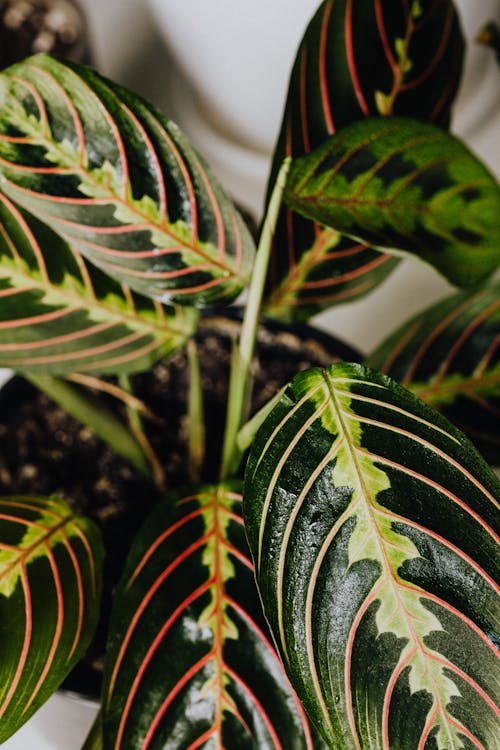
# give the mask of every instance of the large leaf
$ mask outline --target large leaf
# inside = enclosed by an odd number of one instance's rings
[[[235,485],[198,486],[187,495],[170,496],[154,513],[134,543],[117,599],[110,630],[111,634],[105,673],[103,719],[105,747],[116,750],[130,748],[182,750],[192,748],[254,750],[323,748],[321,740],[313,741],[300,703],[292,692],[268,634],[257,593],[241,518],[241,497]]]
[[[330,748],[341,749],[435,748],[498,748],[500,603],[497,584],[499,561],[498,546],[500,483],[466,438],[440,415],[387,377],[359,365],[341,363],[324,370],[312,369],[297,376],[258,433],[249,459],[244,492],[244,518],[264,608],[291,680]]]
[[[103,553],[99,533],[89,520],[75,517],[63,501],[56,499],[14,497],[0,499],[0,742],[4,741],[22,725],[55,690],[83,654],[93,634],[98,617]]]
[[[182,345],[193,331],[198,316],[193,307],[168,307],[131,292],[113,281],[87,262],[48,227],[16,207],[7,197],[0,194],[0,365],[21,371],[63,374],[78,372],[102,373],[131,372],[148,369],[154,362]]]
[[[243,286],[250,271],[254,251],[253,242],[238,212],[181,131],[141,99],[102,78],[89,69],[56,61],[42,54],[14,66],[0,75],[0,165],[2,190],[49,225],[106,272],[141,293],[166,301],[197,304],[231,300]]]
[[[477,292],[454,294],[408,321],[377,348],[367,359],[367,364],[389,375],[442,413],[460,429],[465,432],[488,460],[496,465],[500,465],[500,281]]]
[[[387,3],[377,0],[354,3],[350,0],[327,0],[322,3],[305,32],[293,67],[282,125],[273,161],[269,186],[270,191],[285,155],[300,156],[319,146],[330,135],[354,121],[378,114],[411,116],[433,121],[446,128],[461,72],[464,44],[454,4],[449,0],[426,0],[416,3],[397,0]],[[395,257],[380,253],[312,223],[299,215],[283,210],[275,239],[272,271],[267,305],[269,314],[292,319],[303,319],[331,305],[350,301],[367,293],[390,273],[398,262]]]
[[[500,265],[500,187],[489,171],[459,140],[437,127],[406,118],[374,118],[358,122],[345,128],[309,154],[294,161],[291,167],[284,198],[291,207],[346,234],[377,246],[416,255],[434,266],[453,283],[467,287],[481,282]]]

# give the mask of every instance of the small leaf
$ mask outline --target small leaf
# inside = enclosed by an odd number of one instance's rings
[[[352,749],[497,747],[498,737],[500,601],[498,590],[498,549],[500,482],[465,437],[440,415],[389,378],[361,366],[341,363],[324,370],[317,368],[298,374],[258,433],[249,458],[244,488],[244,518],[263,606],[292,684],[330,748]]]
[[[154,362],[183,345],[194,330],[198,315],[193,307],[167,307],[136,294],[114,282],[86,261],[50,229],[12,203],[6,196],[0,194],[0,365],[24,372],[60,375],[71,373],[128,373],[148,369]]]
[[[139,535],[131,551],[124,577],[119,589],[110,630],[111,635],[105,671],[103,708],[104,746],[118,750],[141,747],[148,750],[198,748],[252,750],[300,750],[325,748],[322,741],[313,737],[300,704],[291,689],[270,640],[257,593],[241,515],[241,497],[235,484],[217,486],[197,486],[187,495],[172,495],[157,508]]]
[[[428,0],[419,3],[396,0],[390,2],[354,3],[350,0],[325,0],[312,19],[301,42],[292,71],[281,129],[273,160],[268,189],[270,195],[279,167],[286,156],[301,156],[322,144],[328,136],[355,121],[379,114],[417,117],[447,127],[462,68],[464,44],[457,12],[453,2]],[[328,307],[361,298],[384,280],[398,264],[398,259],[351,240],[283,208],[276,232],[265,312],[275,317],[292,320],[304,320]]]
[[[98,531],[88,520],[74,516],[67,504],[58,499],[13,497],[0,500],[0,742],[5,741],[38,709],[57,688],[86,650],[95,629],[99,608],[103,551]]]
[[[321,147],[292,163],[284,198],[292,208],[347,235],[381,248],[414,254],[433,265],[456,285],[471,286],[486,279],[500,263],[500,187],[484,165],[475,158],[459,140],[432,125],[402,118],[376,118],[355,123],[333,136]]]
[[[455,294],[439,302],[407,322],[378,347],[367,359],[366,364],[387,374],[438,410],[467,435],[488,460],[495,465],[500,464],[500,284],[498,282],[479,291]]]
[[[6,194],[50,226],[109,275],[142,294],[167,302],[199,305],[232,300],[245,283],[252,267],[254,243],[239,214],[180,129],[137,96],[97,75],[90,69],[39,55],[6,69],[0,76],[0,185]]]

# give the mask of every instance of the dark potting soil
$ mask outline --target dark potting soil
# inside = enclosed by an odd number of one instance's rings
[[[131,539],[162,493],[137,470],[115,454],[86,427],[67,414],[63,409],[22,379],[16,378],[8,383],[0,393],[0,494],[56,495],[66,500],[76,512],[92,518],[102,530],[106,552],[102,615],[94,641],[85,657],[66,680],[64,687],[89,695],[99,695],[109,609],[113,590],[121,574]],[[150,372],[133,377],[134,391],[162,422],[146,422],[148,437],[166,473],[168,489],[175,489],[188,482],[186,397],[188,382],[186,352],[182,351],[156,365]],[[295,328],[293,334],[283,326],[261,327],[253,374],[252,412],[256,411],[299,371],[311,366],[326,366],[339,359],[359,361],[359,355],[344,345],[305,326]],[[239,327],[238,320],[215,316],[203,319],[196,338],[201,369],[207,431],[206,454],[202,472],[202,481],[217,481],[225,414],[231,341],[236,337]]]

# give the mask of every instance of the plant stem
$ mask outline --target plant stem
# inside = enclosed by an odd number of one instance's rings
[[[285,159],[278,174],[268,207],[258,247],[248,293],[248,298],[238,344],[234,349],[231,364],[227,412],[221,470],[221,480],[227,479],[237,468],[236,462],[238,454],[236,442],[238,432],[248,413],[251,381],[251,365],[254,352],[262,301],[274,234],[291,161],[290,157]]]
[[[248,421],[240,428],[237,437],[237,456],[235,455],[239,462],[246,451],[252,444],[256,434],[263,422],[280,400],[286,389],[285,385]]]
[[[102,402],[80,388],[54,376],[29,374],[24,376],[37,387],[60,405],[69,413],[85,425],[89,427],[118,454],[125,458],[141,472],[147,476],[151,477],[151,469],[142,447],[123,422],[117,418],[113,412],[103,406]]]
[[[188,466],[189,478],[192,483],[199,482],[205,453],[205,434],[203,397],[200,366],[196,343],[192,338],[187,343],[187,351],[189,366],[189,383],[188,404],[189,426]]]
[[[102,724],[102,716],[101,711],[99,711],[86,739],[81,749],[82,750],[103,750]]]
[[[144,430],[141,414],[132,402],[126,405],[129,424],[132,433],[141,447],[144,454],[147,458],[152,471],[156,486],[161,490],[166,489],[166,477],[165,472]],[[120,385],[124,392],[132,394],[133,390],[130,378],[126,375],[121,375],[119,378]]]

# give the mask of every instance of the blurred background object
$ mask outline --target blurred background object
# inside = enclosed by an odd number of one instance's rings
[[[91,57],[87,25],[83,10],[72,0],[0,0],[0,67],[4,68],[25,57],[40,52],[49,53],[78,62],[90,62]]]

